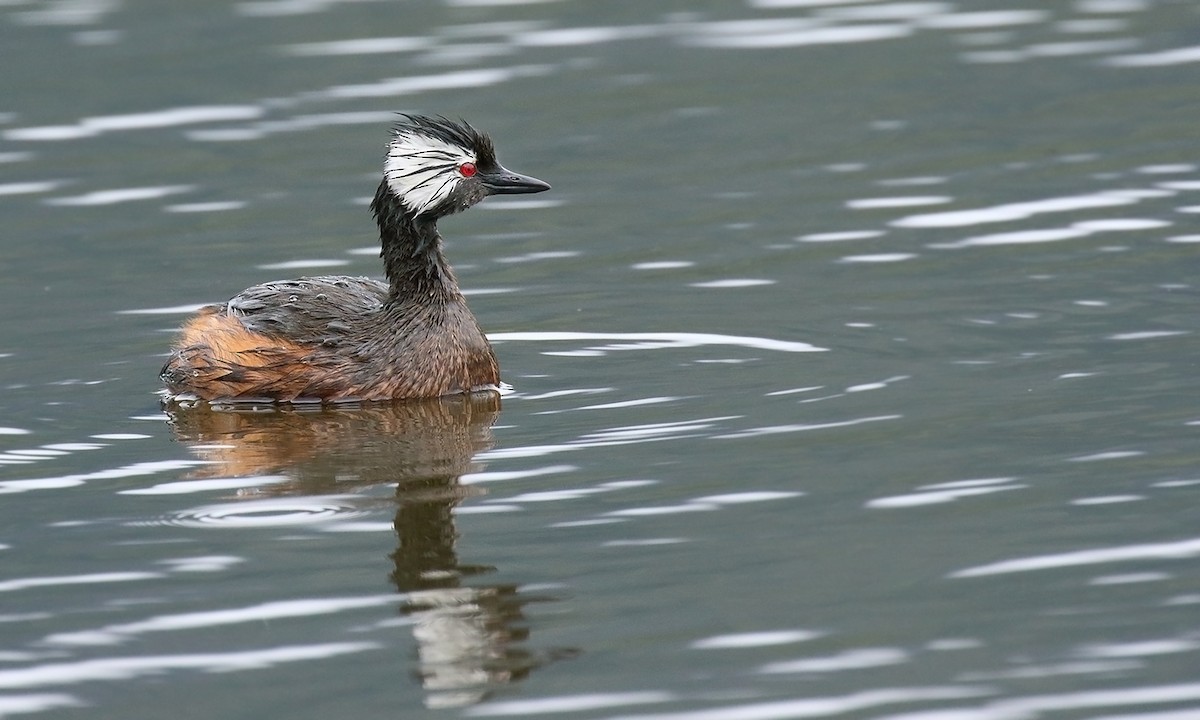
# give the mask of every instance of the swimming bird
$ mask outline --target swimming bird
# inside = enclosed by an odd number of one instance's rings
[[[266,401],[362,401],[426,398],[498,388],[499,366],[491,346],[468,307],[444,253],[437,219],[462,211],[495,194],[538,193],[551,188],[546,182],[507,170],[498,162],[491,139],[462,120],[402,114],[391,132],[381,180],[370,208],[379,227],[386,282],[363,277],[323,276],[270,282],[250,287],[223,304],[207,306],[186,322],[161,375],[170,399],[197,398],[213,402]]]

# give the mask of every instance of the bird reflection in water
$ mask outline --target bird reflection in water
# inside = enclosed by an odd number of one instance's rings
[[[256,496],[296,494],[315,495],[339,494],[373,485],[395,484],[397,549],[392,553],[391,581],[405,597],[399,611],[412,617],[417,649],[417,673],[430,707],[456,707],[480,702],[497,686],[521,680],[541,664],[576,653],[571,648],[537,652],[525,648],[529,633],[522,609],[528,602],[552,600],[523,593],[514,585],[470,582],[496,569],[458,561],[454,509],[463,499],[479,492],[459,483],[461,475],[481,468],[472,458],[494,444],[491,428],[500,412],[500,397],[487,393],[413,402],[364,405],[360,407],[315,407],[311,409],[168,407],[169,420],[178,438],[191,446],[192,453],[209,463],[197,470],[193,477],[284,475],[286,482],[255,488]]]

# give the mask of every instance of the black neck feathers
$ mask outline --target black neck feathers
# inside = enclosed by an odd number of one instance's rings
[[[442,240],[436,226],[436,218],[416,217],[393,192],[386,179],[379,185],[371,207],[380,231],[381,253],[390,287],[389,303],[444,301],[460,296],[456,279],[442,252]]]

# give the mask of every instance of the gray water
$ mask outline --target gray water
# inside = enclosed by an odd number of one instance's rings
[[[56,718],[607,717],[693,720],[833,717],[961,719],[1200,718],[1200,475],[1196,292],[1199,186],[1196,3],[1146,0],[1004,3],[753,0],[743,3],[257,0],[200,3],[0,1],[0,309],[0,715]],[[441,224],[452,260],[513,390],[507,397],[362,408],[163,413],[156,376],[174,330],[190,310],[265,280],[324,273],[380,274],[368,208],[393,111],[460,115],[494,136],[503,163],[555,185],[535,198],[495,199]]]

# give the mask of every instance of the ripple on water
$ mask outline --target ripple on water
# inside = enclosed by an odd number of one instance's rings
[[[918,255],[914,253],[901,253],[886,253],[853,255],[845,256],[839,259],[839,262],[844,263],[872,264],[900,262],[916,258]]]
[[[164,212],[177,213],[186,213],[217,212],[234,210],[246,207],[247,203],[243,201],[212,201],[208,202],[185,203],[169,205],[164,208]]]
[[[70,695],[59,693],[33,693],[19,695],[11,694],[0,698],[0,717],[6,717],[11,715],[40,712],[57,708],[74,707],[82,707],[86,704]]]
[[[878,498],[868,501],[865,507],[874,508],[899,508],[948,503],[962,498],[979,496],[1025,488],[1027,485],[1015,483],[1013,478],[989,478],[957,481],[921,486],[916,493]]]
[[[825,633],[806,630],[778,630],[731,634],[714,636],[695,641],[689,646],[694,649],[716,649],[761,647],[804,642],[823,637]]]
[[[3,136],[7,140],[30,141],[55,141],[76,139],[96,136],[107,132],[171,127],[208,122],[244,120],[261,117],[264,111],[257,106],[245,105],[199,106],[172,108],[141,113],[101,116],[85,118],[75,125],[49,126],[18,128],[6,131]]]
[[[48,199],[44,202],[49,205],[60,206],[97,206],[156,199],[168,196],[192,191],[195,187],[188,185],[172,186],[136,187],[94,191],[75,196],[67,196]]]
[[[258,265],[257,268],[265,270],[282,270],[305,269],[328,267],[339,267],[348,265],[350,261],[343,259],[303,259],[288,261]]]
[[[741,288],[775,284],[775,280],[759,278],[728,278],[709,281],[691,283],[690,286],[700,288]]]
[[[66,183],[56,180],[54,181],[35,181],[29,182],[7,183],[0,184],[0,196],[6,195],[33,194],[52,191]]]
[[[795,660],[770,663],[761,667],[759,671],[765,674],[816,673],[825,673],[868,668],[905,663],[909,661],[909,653],[899,648],[880,647],[878,648],[862,648],[846,650],[836,655],[820,657],[808,657]]]
[[[354,496],[311,496],[305,497],[271,498],[209,505],[182,510],[150,523],[193,528],[246,528],[314,525],[334,521],[354,519],[368,514],[351,501]]]
[[[700,333],[601,333],[557,331],[553,332],[526,332],[488,333],[488,339],[499,342],[508,341],[554,342],[594,340],[633,341],[624,344],[587,348],[587,352],[602,354],[607,351],[616,350],[704,347],[714,345],[730,345],[756,349],[786,352],[824,352],[828,349],[801,342],[777,340],[767,338]]]
[[[636,263],[632,265],[632,269],[641,270],[653,270],[676,269],[691,267],[696,264],[691,261],[678,261],[665,260],[661,261],[651,261]]]

